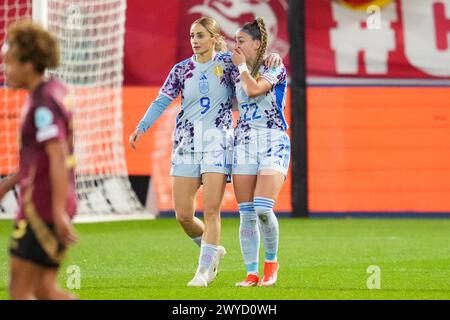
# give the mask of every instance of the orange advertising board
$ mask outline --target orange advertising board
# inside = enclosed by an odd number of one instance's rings
[[[309,210],[315,212],[450,212],[450,88],[446,87],[413,88],[389,87],[368,88],[364,87],[337,87],[331,88],[316,87],[308,89],[308,156]]]

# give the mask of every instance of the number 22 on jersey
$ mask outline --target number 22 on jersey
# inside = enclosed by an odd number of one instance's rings
[[[242,104],[241,107],[245,110],[244,117],[243,116],[244,121],[251,121],[261,119],[261,115],[258,115],[258,110],[259,108],[257,104],[255,103],[251,103],[249,104]]]

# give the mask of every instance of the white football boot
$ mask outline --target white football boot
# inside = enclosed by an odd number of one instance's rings
[[[207,279],[206,278],[202,273],[198,272],[197,271],[194,277],[187,285],[189,287],[207,287],[208,285]]]
[[[215,255],[212,260],[211,264],[207,271],[206,276],[207,283],[209,284],[214,281],[218,274],[219,264],[221,260],[222,260],[226,253],[226,249],[222,246],[218,246],[218,249]]]

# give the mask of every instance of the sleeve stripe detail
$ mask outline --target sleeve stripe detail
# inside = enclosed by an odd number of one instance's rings
[[[57,125],[53,124],[52,125],[42,128],[38,130],[36,135],[36,139],[38,142],[42,142],[50,139],[58,137],[59,133],[59,129]]]

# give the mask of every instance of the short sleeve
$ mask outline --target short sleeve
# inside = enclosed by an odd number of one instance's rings
[[[58,112],[57,107],[55,106],[47,106],[43,105],[36,108],[34,112],[33,117],[34,124],[36,128],[36,141],[39,143],[44,143],[50,140],[56,139],[59,140],[65,140],[67,135],[65,121],[62,112]]]
[[[286,77],[283,76],[287,73],[286,72],[285,66],[281,65],[277,67],[267,68],[266,68],[261,76],[274,86],[282,79]]]
[[[176,98],[179,94],[182,88],[181,87],[181,71],[182,67],[179,65],[175,65],[169,74],[160,90],[160,94],[164,95],[171,99],[172,100]]]

